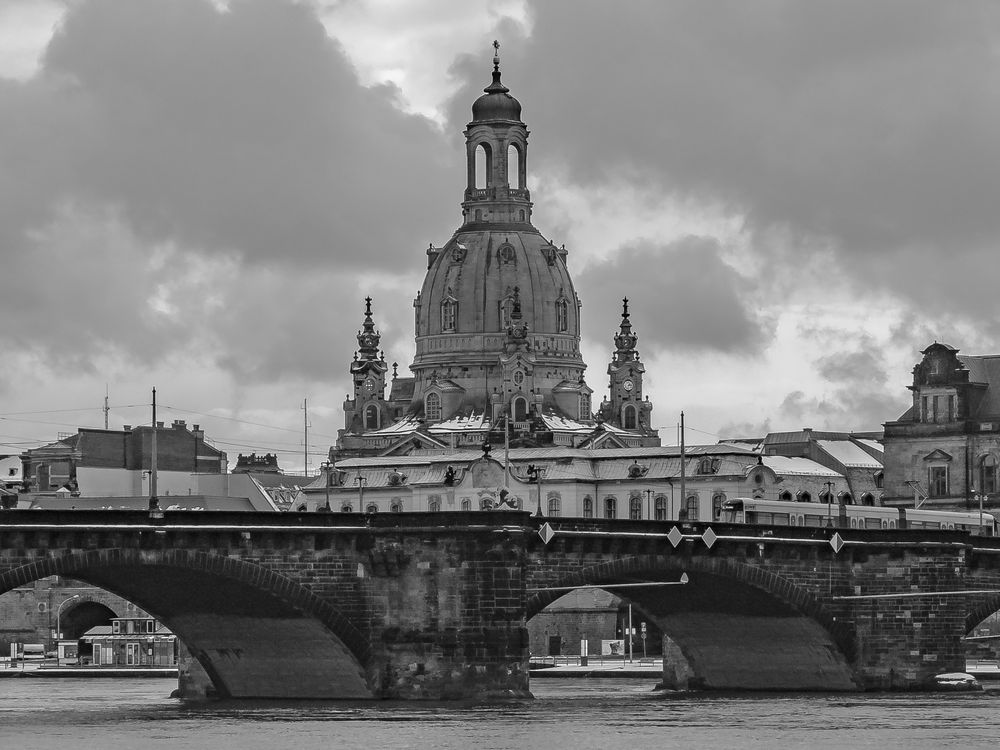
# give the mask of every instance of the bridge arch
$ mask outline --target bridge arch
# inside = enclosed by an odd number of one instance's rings
[[[990,594],[984,594],[970,599],[970,605],[965,618],[965,632],[970,633],[982,622],[1000,609],[1000,593],[994,593]]]
[[[289,697],[369,698],[374,696],[366,675],[373,663],[372,645],[345,615],[306,586],[254,562],[194,550],[171,549],[107,548],[46,557],[0,572],[0,594],[47,576],[57,575],[84,581],[128,599],[156,616],[174,632],[200,664],[219,696]],[[266,685],[273,684],[273,695],[267,695]]]
[[[725,689],[767,685],[775,689],[856,689],[851,663],[856,657],[855,635],[852,626],[839,622],[812,592],[790,580],[761,567],[722,557],[681,557],[669,555],[635,555],[590,565],[548,580],[527,597],[526,615],[529,619],[567,592],[547,589],[602,584],[675,581],[685,572],[691,581],[685,586],[609,588],[614,594],[631,603],[667,635],[671,643],[665,643],[664,683],[675,687],[690,686]]]

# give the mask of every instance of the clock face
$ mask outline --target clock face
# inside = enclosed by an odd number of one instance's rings
[[[630,379],[626,379],[622,384],[623,389],[627,392],[631,392],[634,387],[634,382]]]
[[[365,347],[370,347],[373,345],[374,341],[372,337],[368,335],[363,337],[362,342]]]

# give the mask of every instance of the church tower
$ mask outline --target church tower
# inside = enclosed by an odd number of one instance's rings
[[[358,348],[350,367],[352,383],[352,392],[344,402],[345,418],[345,431],[350,432],[361,432],[379,429],[387,423],[389,415],[385,398],[385,391],[387,366],[383,354],[379,352],[380,333],[376,330],[372,316],[371,297],[367,297],[363,324],[357,335]]]
[[[632,329],[628,307],[628,299],[624,297],[622,317],[618,333],[614,336],[615,348],[612,360],[608,367],[610,398],[602,404],[601,413],[603,421],[625,430],[640,432],[645,435],[656,434],[650,427],[652,406],[648,399],[643,397],[643,376],[645,368],[639,357],[637,346],[638,337]]]

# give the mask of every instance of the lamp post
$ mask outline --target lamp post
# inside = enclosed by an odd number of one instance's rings
[[[61,624],[61,610],[64,605],[73,600],[80,598],[79,593],[66,599],[59,604],[56,611],[56,647],[58,650],[58,641],[62,639]]]
[[[652,520],[653,517],[651,513],[651,498],[653,491],[652,489],[646,489],[645,492],[647,500],[647,520]]]
[[[367,478],[359,474],[354,481],[359,485],[359,512],[363,512],[364,508],[364,502],[363,498],[364,486]]]
[[[827,488],[828,519],[828,526],[832,527],[832,490],[833,482],[828,480],[825,484]]]
[[[545,469],[531,464],[527,468],[529,482],[534,482],[537,486],[537,503],[535,517],[542,517],[543,515],[541,500],[542,496],[541,481],[544,475]]]
[[[330,494],[331,474],[333,465],[331,461],[327,460],[321,463],[321,468],[324,474],[325,480],[325,504],[322,512],[331,512],[330,501]]]

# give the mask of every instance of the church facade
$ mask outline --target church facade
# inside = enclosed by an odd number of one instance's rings
[[[495,56],[491,83],[472,106],[472,119],[464,131],[467,171],[460,226],[446,243],[426,249],[427,272],[414,302],[415,354],[408,377],[400,375],[398,363],[389,366],[381,349],[371,299],[367,298],[356,352],[350,367],[352,391],[344,403],[345,424],[331,453],[332,461],[368,456],[404,455],[423,450],[478,449],[485,443],[521,448],[553,446],[626,448],[660,445],[658,435],[651,425],[652,405],[643,393],[643,371],[626,299],[608,372],[610,393],[596,408],[581,352],[580,300],[567,267],[567,250],[545,238],[532,222],[532,202],[528,182],[528,130],[521,118],[521,106],[501,80],[499,57]]]

